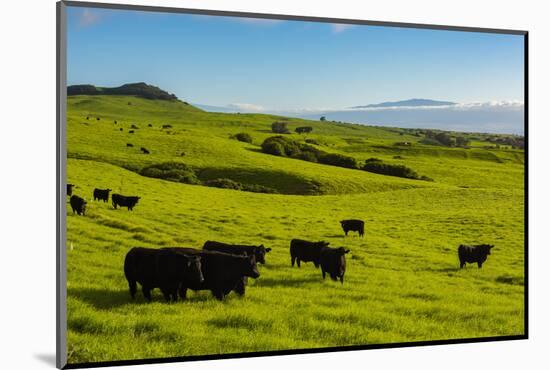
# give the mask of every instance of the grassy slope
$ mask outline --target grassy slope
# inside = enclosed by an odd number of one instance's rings
[[[90,202],[87,217],[68,215],[68,349],[70,362],[94,361],[378,343],[523,334],[523,153],[509,150],[453,149],[416,145],[401,150],[392,143],[419,139],[384,129],[289,119],[291,127],[306,124],[315,127],[310,137],[320,142],[323,150],[343,153],[362,159],[374,156],[395,163],[403,163],[436,180],[432,183],[395,178],[260,154],[257,146],[267,136],[274,117],[260,115],[210,114],[179,103],[149,101],[135,97],[69,97],[68,136],[68,180],[78,186],[76,193],[89,198],[94,187],[109,187],[124,194],[138,194],[143,198],[133,212],[114,210],[109,204]],[[222,304],[205,292],[191,293],[188,303],[164,304],[157,290],[152,304],[146,304],[139,293],[136,303],[130,300],[122,268],[124,254],[135,245],[158,247],[164,245],[200,246],[207,239],[244,243],[262,243],[273,248],[257,281],[252,281],[244,299],[232,295]],[[258,194],[180,184],[142,177],[127,169],[170,160],[182,161],[200,170],[204,177],[223,175],[271,185],[286,195]],[[345,285],[321,280],[320,271],[307,264],[299,270],[290,268],[288,244],[292,237],[329,240],[333,245],[351,248]],[[457,269],[456,247],[459,243],[492,242],[496,247],[483,269]],[[367,221],[366,238],[344,237],[337,220],[353,217]],[[321,186],[324,196],[289,195],[303,191],[312,180]],[[248,131],[254,138],[254,146],[228,139],[229,134]],[[141,128],[133,135],[126,132],[132,122]],[[160,124],[172,124],[170,135],[159,128]],[[141,145],[151,150],[151,155],[138,154]],[[132,142],[136,147],[126,148],[126,142]]]

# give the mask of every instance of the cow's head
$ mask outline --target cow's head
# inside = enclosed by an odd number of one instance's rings
[[[108,193],[112,191],[112,189],[106,189],[107,194]]]
[[[201,266],[201,260],[200,256],[193,256],[185,255],[185,263],[186,265],[185,274],[184,274],[186,278],[195,283],[201,283],[204,281],[204,277],[202,273]]]
[[[263,244],[256,247],[255,246],[254,252],[257,262],[258,263],[265,264],[265,254],[272,250],[270,249],[272,248],[265,248]]]
[[[317,245],[315,246],[322,247],[326,247],[331,243],[329,242],[324,241],[320,241],[315,243]]]
[[[336,249],[337,253],[342,256],[350,252],[350,250],[348,249],[343,248],[345,247],[340,247]]]
[[[255,255],[251,255],[243,257],[243,270],[242,272],[244,276],[248,276],[253,278],[257,278],[261,275],[260,274],[257,268],[256,258]]]
[[[482,245],[484,252],[488,255],[492,254],[491,253],[491,249],[494,248],[494,245],[491,245],[486,244]]]

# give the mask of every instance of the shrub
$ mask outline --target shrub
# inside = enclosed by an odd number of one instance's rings
[[[318,160],[320,163],[340,167],[356,169],[358,164],[354,158],[345,156],[340,154],[332,153],[325,153],[318,157]]]
[[[204,182],[205,186],[237,190],[242,190],[242,185],[239,183],[227,178],[219,178],[217,179],[209,180]]]
[[[364,165],[362,169],[369,172],[380,174],[400,177],[414,179],[420,179],[419,175],[413,170],[403,165],[396,165],[388,164],[383,162],[379,159],[371,158],[366,160]]]
[[[166,163],[155,164],[141,169],[139,173],[143,176],[162,179],[172,181],[190,184],[200,184],[200,182],[193,170],[185,164],[177,162],[164,162]]]
[[[273,193],[278,193],[276,189],[270,188],[262,185],[254,184],[242,184],[242,190],[245,191],[259,193],[270,193],[275,194]]]
[[[294,130],[299,134],[304,133],[308,133],[312,131],[313,129],[312,127],[308,126],[304,126],[302,127],[298,127]]]
[[[272,125],[272,132],[277,133],[283,134],[287,134],[290,133],[289,128],[288,130],[287,123],[285,122],[273,122]]]
[[[238,133],[234,135],[233,138],[239,141],[248,143],[252,143],[253,140],[250,134],[246,133]]]
[[[310,144],[319,145],[320,145],[319,142],[315,141],[317,140],[311,139],[306,139],[305,142]]]
[[[304,151],[306,152],[302,152],[296,157],[299,159],[311,162],[318,162],[318,159],[314,152],[308,151]]]

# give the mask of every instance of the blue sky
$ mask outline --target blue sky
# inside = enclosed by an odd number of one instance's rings
[[[354,26],[292,21],[272,21],[225,17],[111,10],[68,7],[68,84],[93,84],[99,86],[118,86],[124,83],[143,81],[160,87],[189,102],[223,106],[238,104],[263,107],[273,110],[302,109],[330,109],[413,98],[423,98],[461,102],[482,102],[500,100],[523,100],[523,36],[365,26]]]

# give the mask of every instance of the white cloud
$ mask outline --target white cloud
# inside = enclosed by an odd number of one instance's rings
[[[233,103],[226,106],[229,108],[245,112],[262,112],[266,110],[263,106],[247,103]]]
[[[79,25],[82,27],[87,27],[95,24],[99,22],[101,18],[101,15],[97,12],[87,8],[82,11],[82,12],[79,19]]]
[[[401,111],[404,110],[459,110],[463,111],[468,110],[520,110],[524,108],[524,104],[523,101],[515,100],[504,100],[500,101],[476,102],[433,106],[398,106],[376,107],[350,108],[343,109],[347,111],[374,111],[397,110]]]
[[[354,27],[354,25],[348,24],[331,24],[331,28],[333,33],[336,34],[344,32],[344,31]]]

